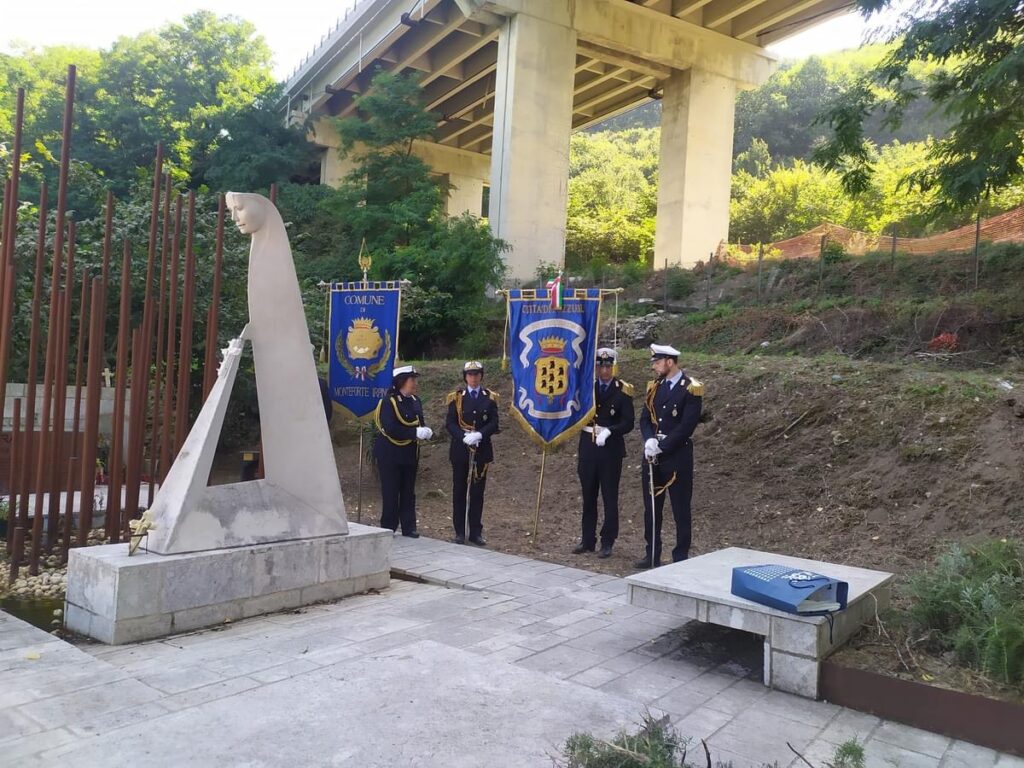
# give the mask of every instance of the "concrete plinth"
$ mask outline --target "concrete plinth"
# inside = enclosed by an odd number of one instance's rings
[[[628,577],[629,604],[689,619],[742,630],[764,636],[764,683],[772,688],[816,699],[819,693],[819,668],[821,660],[838,648],[878,611],[889,604],[892,574],[888,573],[733,547]],[[806,616],[786,613],[731,594],[732,568],[774,563],[825,574],[849,584],[847,609],[833,614],[831,627],[825,616]]]
[[[113,645],[150,639],[272,612],[389,586],[392,531],[350,523],[349,534],[260,545],[172,555],[141,553],[128,557],[126,543],[70,550],[65,620],[68,630]]]

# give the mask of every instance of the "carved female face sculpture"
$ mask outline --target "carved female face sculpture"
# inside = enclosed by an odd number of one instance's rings
[[[266,216],[261,199],[256,195],[243,193],[227,192],[225,201],[231,210],[231,217],[240,232],[244,234],[251,234],[259,230],[265,222]]]

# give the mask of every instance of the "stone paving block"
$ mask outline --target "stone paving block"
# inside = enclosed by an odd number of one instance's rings
[[[13,709],[0,709],[0,733],[5,740],[11,737],[20,738],[44,730],[42,724]]]
[[[607,657],[616,656],[626,651],[634,650],[638,644],[636,640],[613,633],[604,628],[567,641],[570,646],[599,653]]]
[[[634,670],[652,663],[652,659],[646,656],[630,651],[609,657],[606,661],[602,662],[602,666],[612,671],[622,674],[630,672]]]
[[[651,704],[681,685],[680,681],[667,677],[659,671],[648,671],[646,667],[642,667],[631,672],[626,673],[600,688],[602,691],[628,697],[644,704]]]
[[[713,736],[709,743],[713,745],[745,757],[769,763],[776,761],[781,765],[788,765],[794,755],[787,746],[788,741],[798,750],[805,749],[814,739],[820,729],[814,726],[789,720],[775,715],[765,708],[758,706],[747,710],[736,717]]]
[[[22,737],[14,736],[0,739],[0,768],[24,768],[34,756],[47,751],[56,749],[66,744],[78,742],[80,740],[65,727],[51,729]]]
[[[729,687],[714,695],[706,701],[706,706],[710,709],[731,715],[737,715],[752,707],[767,708],[774,713],[774,709],[766,703],[768,691],[762,683],[746,680],[741,680]]]
[[[186,667],[178,667],[136,677],[140,682],[165,694],[174,694],[222,681],[224,676],[199,666],[190,666]]]
[[[514,663],[535,653],[532,649],[525,648],[520,646],[513,645],[497,651],[487,656],[488,659],[501,662]]]
[[[870,737],[881,721],[878,717],[846,708],[841,708],[826,726],[820,735],[821,738],[837,746],[851,739],[855,739],[863,743]]]
[[[996,768],[1024,768],[1024,758],[1017,757],[1005,754],[1002,754],[996,764]]]
[[[941,768],[994,768],[999,757],[999,753],[994,750],[961,741],[953,741],[945,753],[940,763]]]
[[[737,683],[736,678],[711,671],[713,672],[706,672],[695,678],[687,682],[687,686],[692,689],[707,693],[711,695],[717,694]]]
[[[566,642],[565,638],[551,633],[532,635],[518,641],[517,644],[525,648],[538,652],[546,650],[562,643]]]
[[[882,741],[878,741],[873,739],[865,745],[866,761],[866,768],[909,768],[939,768],[940,758],[924,754]]]
[[[108,733],[124,727],[132,726],[136,727],[142,723],[148,724],[157,718],[166,714],[170,711],[160,700],[155,700],[136,707],[125,708],[114,712],[88,716],[80,721],[68,726],[69,730],[77,736],[85,738]]]
[[[575,649],[562,645],[537,653],[518,662],[519,666],[546,673],[558,679],[564,679],[595,665],[604,658],[596,654]]]
[[[228,680],[177,694],[162,699],[162,703],[171,711],[176,711],[201,705],[216,700],[233,696],[245,691],[258,687],[260,683],[249,677],[237,677]]]
[[[606,628],[609,624],[609,622],[596,618],[587,618],[559,627],[554,630],[555,634],[559,635],[568,639],[575,638],[596,630]],[[553,621],[549,621],[548,624],[553,624]]]
[[[800,696],[779,691],[768,691],[762,684],[761,689],[767,693],[760,705],[766,708],[774,714],[782,717],[822,728],[826,727],[840,712],[841,708],[833,704],[810,700]]]
[[[655,700],[654,704],[658,707],[667,711],[674,716],[673,720],[684,717],[699,709],[703,710],[709,701],[710,695],[689,688],[682,683],[665,695]]]
[[[600,665],[597,665],[576,674],[569,678],[572,682],[592,688],[598,688],[616,679],[620,674]]]
[[[872,735],[872,741],[882,741],[912,751],[928,755],[940,759],[950,745],[951,738],[894,722],[888,721],[881,724]]]
[[[671,722],[681,736],[691,739],[691,743],[699,745],[701,739],[709,739],[719,730],[732,720],[731,715],[701,707],[684,717],[673,717]]]
[[[135,680],[128,679],[96,686],[83,691],[75,691],[62,695],[33,702],[22,706],[20,711],[39,722],[52,727],[70,726],[88,717],[141,705],[162,697],[160,692]]]

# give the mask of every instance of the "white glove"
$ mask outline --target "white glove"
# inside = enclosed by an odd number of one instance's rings
[[[662,452],[657,439],[655,438],[650,438],[645,442],[644,451],[645,456],[648,460],[652,459]]]
[[[428,427],[416,427],[416,438],[419,440],[430,440],[433,435],[432,429]]]
[[[463,440],[464,444],[471,447],[477,446],[482,441],[482,433],[476,431],[472,431],[465,434]]]
[[[605,445],[606,441],[611,434],[610,429],[600,426],[596,428],[595,437],[595,442],[597,446],[602,447]]]

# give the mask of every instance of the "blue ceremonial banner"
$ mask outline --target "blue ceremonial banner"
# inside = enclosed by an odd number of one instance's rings
[[[565,289],[561,308],[553,308],[549,289],[517,289],[508,291],[509,353],[513,386],[512,414],[534,440],[546,447],[559,443],[575,434],[592,418],[595,407],[594,397],[595,367],[601,300],[601,289]]]
[[[330,287],[329,320],[330,337],[329,389],[335,408],[349,413],[358,419],[371,415],[391,382],[391,373],[398,347],[400,287],[398,282],[369,282],[332,283]]]

